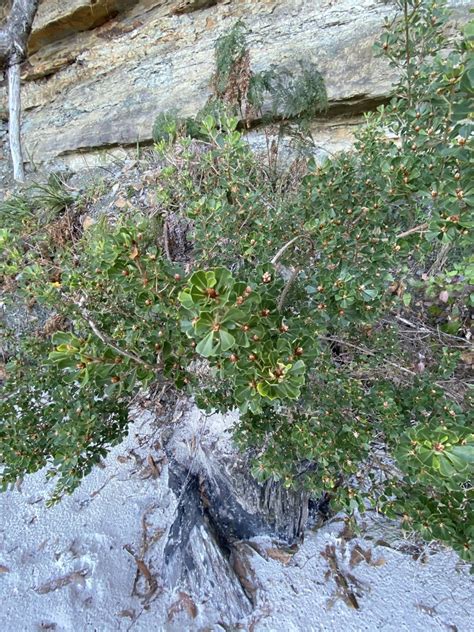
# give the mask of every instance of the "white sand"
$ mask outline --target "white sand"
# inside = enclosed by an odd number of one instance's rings
[[[177,595],[159,588],[146,608],[138,595],[132,595],[137,568],[134,558],[124,547],[139,555],[145,523],[149,537],[156,536],[154,554],[144,559],[160,586],[160,548],[166,536],[159,537],[173,521],[177,498],[167,488],[167,468],[165,464],[159,478],[146,459],[150,454],[157,462],[156,431],[150,416],[143,416],[130,426],[129,436],[108,455],[103,468],[95,468],[73,495],[50,509],[43,506],[49,484],[42,473],[28,476],[19,488],[0,495],[0,631],[17,632],[48,630],[63,632],[134,630],[221,630],[212,603],[196,603],[197,612],[183,606],[176,615],[169,614]],[[344,523],[335,521],[307,537],[297,553],[280,561],[263,557],[255,552],[250,556],[258,587],[258,608],[242,625],[242,630],[290,632],[320,630],[329,631],[437,631],[466,632],[474,630],[474,588],[468,567],[453,553],[444,549],[430,551],[424,563],[393,548],[373,545],[377,537],[393,541],[392,526],[379,520],[368,525],[365,538],[345,542],[339,538]],[[337,586],[327,559],[320,554],[333,544],[338,566],[359,606],[358,610],[350,607]],[[357,543],[363,551],[371,550],[372,559],[350,566],[351,553]],[[260,547],[272,547],[272,543],[259,540]],[[142,582],[137,589],[145,592],[147,584]]]

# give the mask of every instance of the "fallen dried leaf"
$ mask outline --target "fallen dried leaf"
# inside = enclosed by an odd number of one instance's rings
[[[252,603],[256,604],[257,588],[258,588],[255,573],[248,559],[248,554],[252,550],[244,543],[237,543],[233,546],[230,558],[230,563],[244,591],[251,601]]]
[[[380,567],[386,564],[386,562],[385,558],[381,557],[371,562],[371,566],[378,567]]]
[[[289,553],[281,550],[277,548],[270,548],[266,550],[267,556],[274,560],[278,561],[284,565],[288,565],[292,558],[292,555]]]
[[[115,206],[120,209],[122,209],[128,206],[128,201],[122,197],[120,197],[115,200]]]
[[[350,525],[346,523],[340,533],[338,537],[346,541],[348,541],[352,540],[355,536],[355,534],[353,530]]]
[[[154,595],[158,588],[158,583],[155,577],[153,576],[148,567],[143,560],[139,559],[137,555],[133,551],[129,545],[125,545],[124,548],[134,559],[137,566],[137,577],[135,581],[134,590],[135,594],[140,597],[147,599]],[[148,585],[148,591],[144,594],[138,593],[136,586],[138,578],[138,574],[141,574],[145,579]]]
[[[161,539],[165,532],[165,530],[160,528],[155,531],[155,532],[150,538],[148,544],[148,546],[150,546],[160,539]]]
[[[10,570],[7,566],[1,565],[0,566],[0,573],[6,573],[10,572]]]
[[[86,230],[90,228],[95,222],[95,221],[92,217],[88,216],[86,216],[83,221],[82,224],[84,230]]]
[[[356,597],[349,584],[348,579],[354,584],[358,585],[358,580],[350,574],[346,577],[339,567],[335,545],[327,545],[324,552],[320,553],[328,562],[330,572],[337,586],[336,596],[341,598],[348,606],[355,609],[359,609],[359,605]]]
[[[350,563],[350,567],[352,568],[361,562],[365,560],[370,565],[372,557],[372,552],[370,549],[364,550],[359,545],[355,545],[351,552]]]
[[[161,469],[155,461],[152,456],[153,455],[148,455],[147,460],[147,462],[154,477],[157,478],[159,477],[161,473]]]
[[[461,360],[466,364],[470,366],[474,366],[474,352],[470,351],[466,351],[461,354]]]
[[[82,570],[73,572],[67,575],[49,581],[39,587],[34,589],[36,593],[41,594],[46,594],[55,591],[68,585],[72,583],[77,583],[83,586],[85,577],[89,574],[87,569],[82,569]]]
[[[179,592],[177,601],[173,603],[170,607],[168,611],[168,621],[171,622],[177,614],[184,611],[193,619],[197,618],[198,611],[197,607],[193,600],[187,593],[183,592]]]

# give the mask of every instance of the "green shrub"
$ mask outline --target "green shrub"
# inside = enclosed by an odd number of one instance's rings
[[[363,509],[368,503],[430,538],[437,538],[453,546],[466,559],[473,560],[472,485],[474,438],[468,414],[473,386],[464,377],[470,343],[466,332],[472,241],[473,170],[470,161],[472,121],[464,104],[472,99],[472,24],[448,54],[443,37],[445,14],[440,3],[398,0],[402,19],[388,28],[379,48],[401,72],[391,103],[366,117],[353,150],[320,164],[301,158],[275,179],[238,130],[239,119],[224,107],[219,117],[204,115],[199,127],[207,142],[192,144],[181,127],[173,123],[156,147],[167,166],[162,169],[156,199],[164,217],[125,212],[113,226],[104,219],[67,244],[51,240],[40,226],[25,233],[23,215],[0,231],[5,298],[34,300],[54,310],[54,321],[35,336],[27,337],[5,367],[7,377],[0,407],[0,458],[4,485],[45,465],[59,478],[57,495],[70,490],[126,429],[128,402],[145,389],[170,384],[194,397],[203,410],[241,409],[236,441],[255,454],[254,475],[260,480],[272,479],[329,498],[334,509]],[[426,314],[426,301],[451,279],[456,286],[457,329],[444,332]],[[168,220],[172,214],[185,222],[192,248],[185,271],[173,261]],[[237,32],[232,60],[242,54],[242,40]]]
[[[180,126],[182,123],[173,112],[164,112],[159,114],[155,120],[152,133],[153,140],[157,143],[161,141],[170,142],[174,141],[178,133]]]

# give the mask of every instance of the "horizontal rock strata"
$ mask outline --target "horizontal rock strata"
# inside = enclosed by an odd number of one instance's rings
[[[193,115],[202,107],[211,92],[209,86],[214,67],[213,50],[217,38],[241,17],[249,27],[248,40],[253,69],[267,69],[271,64],[291,66],[301,59],[312,60],[325,78],[330,104],[328,116],[316,122],[315,141],[323,146],[331,145],[334,132],[342,143],[336,143],[336,149],[351,144],[353,128],[361,111],[374,107],[387,97],[393,76],[382,60],[374,58],[371,46],[380,33],[384,17],[394,12],[392,3],[379,0],[241,0],[67,0],[42,0],[30,43],[30,56],[23,68],[23,104],[25,111],[23,130],[27,157],[36,164],[61,156],[68,157],[97,149],[150,142],[153,120],[159,111],[173,109],[184,115]],[[458,0],[452,3],[460,20],[466,19],[470,2]],[[0,115],[6,118],[6,95],[4,84],[0,89]]]

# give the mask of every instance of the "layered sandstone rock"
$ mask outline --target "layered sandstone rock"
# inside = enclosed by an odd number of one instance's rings
[[[260,71],[273,64],[290,66],[301,59],[309,59],[317,65],[325,80],[330,101],[329,115],[315,122],[315,140],[321,147],[344,148],[351,143],[353,126],[358,123],[360,112],[375,106],[386,98],[393,76],[384,63],[372,55],[372,44],[379,34],[385,16],[393,13],[393,4],[382,0],[204,0],[42,0],[30,44],[31,54],[23,69],[23,103],[25,111],[23,130],[27,157],[36,164],[59,157],[69,161],[82,153],[92,156],[95,151],[150,141],[153,120],[158,112],[171,108],[184,115],[194,115],[210,95],[209,85],[213,70],[213,50],[216,39],[241,17],[249,27],[248,39],[253,68]],[[453,3],[459,18],[464,20],[470,3],[462,0]],[[0,114],[6,118],[6,94],[2,86]]]

